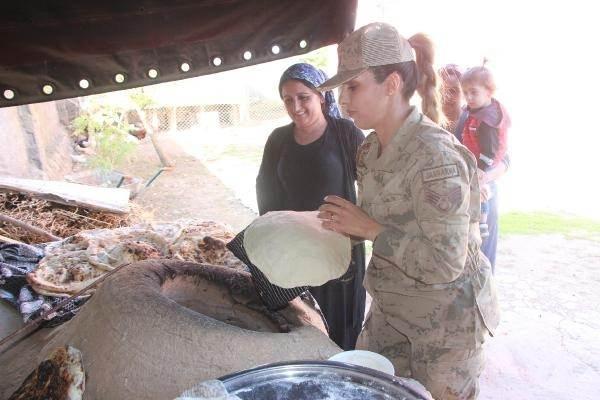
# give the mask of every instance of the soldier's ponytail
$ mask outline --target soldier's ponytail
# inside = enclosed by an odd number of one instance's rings
[[[432,42],[426,34],[418,33],[407,40],[415,51],[417,68],[418,72],[417,77],[417,91],[422,99],[422,109],[423,113],[436,123],[441,124],[445,123],[441,107],[441,101],[439,91],[439,78],[433,66],[434,56],[434,47]]]

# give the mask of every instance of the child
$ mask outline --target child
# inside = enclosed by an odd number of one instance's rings
[[[464,124],[462,130],[462,143],[476,156],[478,164],[481,192],[488,195],[482,196],[480,228],[482,238],[489,236],[487,221],[488,206],[487,202],[492,194],[485,172],[493,168],[505,157],[507,145],[507,131],[510,124],[509,116],[503,106],[493,97],[496,87],[492,74],[485,66],[485,60],[484,65],[467,70],[461,77],[461,86],[465,100],[467,104],[460,119]]]

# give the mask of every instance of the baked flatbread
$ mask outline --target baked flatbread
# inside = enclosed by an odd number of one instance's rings
[[[222,224],[212,221],[202,221],[204,222],[195,223],[185,227],[180,237],[169,247],[173,258],[185,261],[218,265],[241,270],[245,270],[245,266],[225,245],[236,236],[232,229]]]
[[[142,224],[130,227],[111,229],[99,229],[84,231],[58,242],[53,243],[47,246],[44,257],[35,271],[27,275],[27,280],[35,291],[44,295],[58,297],[67,297],[77,293],[97,280],[109,271],[119,266],[149,259],[174,258],[186,261],[213,264],[244,270],[244,265],[225,247],[227,242],[235,236],[229,227],[212,221],[186,221],[188,222]]]
[[[8,400],[81,400],[85,388],[85,376],[83,368],[81,352],[72,346],[58,348],[31,373],[17,390],[11,396]]]
[[[54,243],[46,248],[46,254],[35,271],[27,275],[27,280],[35,291],[48,296],[61,297],[67,297],[78,292],[94,282],[106,273],[121,265],[148,259],[167,258],[169,254],[169,244],[166,238],[146,226],[138,226],[129,228],[102,229],[83,231],[62,241]]]

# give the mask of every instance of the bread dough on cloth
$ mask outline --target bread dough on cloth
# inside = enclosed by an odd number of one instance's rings
[[[304,212],[286,211],[273,211],[265,214],[254,220],[247,228],[244,235],[244,245],[249,259],[267,278],[271,283],[284,288],[290,288],[300,286],[319,286],[342,275],[347,271],[351,258],[351,243],[349,238],[339,233],[327,230],[322,227],[317,211]]]

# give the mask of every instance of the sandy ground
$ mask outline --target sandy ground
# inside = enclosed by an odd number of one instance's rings
[[[487,342],[488,363],[482,377],[480,399],[492,400],[509,399],[532,399],[591,400],[600,398],[600,243],[592,241],[566,238],[558,235],[538,236],[513,236],[502,238],[499,244],[499,250],[496,280],[502,312],[501,323],[495,337]]]
[[[496,281],[501,302],[502,320],[494,338],[490,338],[486,344],[488,363],[481,379],[481,400],[520,399],[591,400],[600,398],[600,242],[549,235],[545,236],[509,236],[500,239]],[[135,200],[154,220],[173,220],[183,218],[213,219],[227,223],[237,230],[243,229],[255,216],[252,204],[252,195],[246,191],[253,183],[234,184],[256,175],[255,171],[242,162],[227,171],[222,160],[201,160],[196,148],[178,147],[171,139],[164,138],[168,153],[176,163],[176,168],[160,175],[156,181]],[[158,169],[160,163],[147,142],[140,146],[138,153],[124,170],[146,179]],[[18,325],[13,311],[6,307],[0,307],[0,336],[4,336]],[[239,195],[240,188],[245,188],[245,194]]]

